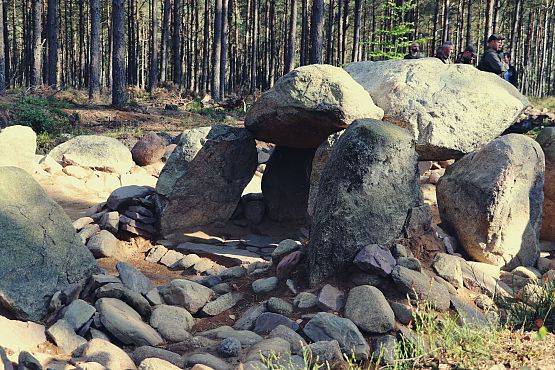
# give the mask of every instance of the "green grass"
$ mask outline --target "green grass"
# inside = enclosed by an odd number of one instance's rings
[[[555,97],[548,97],[546,98],[539,99],[535,98],[532,98],[531,101],[534,107],[541,109],[545,108],[552,112],[555,112]]]

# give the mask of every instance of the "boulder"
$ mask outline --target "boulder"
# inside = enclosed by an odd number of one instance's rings
[[[160,294],[167,304],[179,306],[183,307],[192,314],[194,314],[198,311],[214,296],[214,292],[209,288],[195,282],[183,279],[175,279],[170,282],[170,284],[159,288]]]
[[[64,319],[60,319],[46,331],[50,339],[60,348],[63,353],[70,354],[78,347],[88,342],[82,337],[76,334],[73,329],[71,324]]]
[[[120,210],[132,204],[138,203],[140,199],[146,197],[154,192],[153,188],[148,186],[128,185],[116,189],[112,192],[108,198],[106,203],[107,207],[113,210]]]
[[[371,244],[364,247],[358,252],[354,260],[354,264],[363,271],[376,274],[383,277],[388,276],[397,262],[387,247],[375,244]]]
[[[270,332],[268,338],[280,338],[284,339],[290,343],[292,353],[302,353],[303,349],[307,344],[306,342],[299,334],[289,327],[283,325],[279,325]]]
[[[395,315],[389,304],[380,290],[375,287],[367,285],[361,285],[350,290],[345,307],[345,316],[351,320],[363,331],[369,333],[384,333],[388,332],[394,328],[395,320]]]
[[[115,345],[103,339],[93,339],[85,345],[81,354],[81,359],[85,361],[96,362],[108,369],[120,369],[133,370],[137,368],[127,353]]]
[[[0,129],[0,166],[12,166],[20,168],[31,174],[35,173],[38,167],[36,164],[35,155],[37,146],[36,141],[36,134],[30,127],[24,126],[16,125]]]
[[[229,292],[208,303],[203,307],[202,312],[204,315],[211,316],[215,316],[231,308],[237,304],[244,297],[243,293],[237,292]]]
[[[541,239],[546,240],[555,241],[555,127],[545,127],[537,137],[536,140],[540,145],[543,150],[545,158],[545,165],[544,198],[541,229]]]
[[[172,342],[179,342],[191,336],[189,330],[194,326],[194,320],[190,313],[182,307],[163,305],[158,305],[153,311],[150,318],[150,325],[158,331],[165,340]]]
[[[299,223],[305,222],[308,216],[307,212],[310,183],[310,175],[314,153],[314,149],[299,149],[277,146],[274,150],[266,166],[266,169],[262,178],[262,191],[268,217],[274,221],[283,222],[289,221]]]
[[[141,294],[145,294],[149,292],[153,287],[153,285],[149,278],[144,275],[141,271],[130,265],[123,262],[118,262],[116,265],[116,269],[118,270],[121,280],[124,285],[131,290]]]
[[[386,244],[401,235],[408,215],[411,209],[420,203],[420,193],[418,185],[417,160],[413,142],[408,132],[392,124],[371,120],[360,120],[352,124],[336,142],[330,158],[322,174],[319,190],[314,205],[314,212],[310,234],[310,245],[308,251],[310,283],[314,285],[350,266],[361,246],[373,244]]]
[[[156,358],[164,360],[176,366],[181,366],[183,362],[182,356],[176,353],[160,348],[149,346],[139,346],[132,352],[131,356],[133,360],[136,364],[140,364],[144,360],[150,358]]]
[[[319,312],[305,325],[304,330],[305,335],[315,342],[337,340],[343,352],[348,355],[354,354],[357,359],[365,359],[369,357],[370,347],[357,327],[350,319],[339,317],[330,313]]]
[[[445,175],[440,179],[437,188],[438,207],[442,221],[457,237],[461,245],[474,260],[512,269],[518,265],[534,266],[539,254],[539,241],[543,198],[544,176],[544,155],[538,143],[524,135],[510,134],[497,139],[480,149],[467,155],[448,168]]]
[[[433,57],[415,60],[360,62],[350,64],[344,69],[368,91],[376,105],[383,109],[385,113],[384,120],[409,129],[416,141],[416,148],[421,160],[439,160],[457,158],[476,149],[497,137],[513,124],[525,107],[529,105],[528,101],[513,85],[493,74],[480,71],[472,66],[460,64],[448,65]]]
[[[75,137],[57,146],[49,152],[49,156],[58,162],[65,165],[74,165],[109,172],[123,174],[129,171],[135,164],[132,159],[131,153],[127,147],[116,139],[108,137],[96,135],[84,135]]]
[[[206,139],[212,127],[208,126],[206,127],[201,127],[185,130],[180,136],[179,142],[168,158],[159,176],[156,186],[157,193],[166,197],[170,196],[173,188],[177,180],[182,177],[187,173],[190,163],[208,140]]]
[[[0,167],[0,251],[0,299],[1,305],[19,319],[26,320],[41,321],[47,313],[50,297],[57,291],[62,290],[71,285],[85,280],[98,270],[95,260],[76,233],[69,218],[58,204],[51,200],[37,182],[23,170],[15,167]]]
[[[129,306],[123,302],[113,298],[101,298],[96,303],[96,308],[100,315],[100,320],[105,329],[120,341],[125,344],[138,346],[145,345],[156,346],[164,342],[162,337],[150,326],[142,321],[141,316]]]
[[[92,236],[88,241],[86,246],[96,258],[109,257],[113,256],[117,250],[118,241],[116,237],[109,231],[105,230],[101,230],[100,232]]]
[[[162,359],[156,358],[147,358],[141,362],[138,368],[140,370],[177,370],[181,369],[180,367],[176,366],[169,362]]]
[[[401,266],[396,266],[393,270],[391,276],[394,282],[400,289],[403,294],[407,294],[415,299],[429,302],[437,311],[445,311],[449,309],[450,303],[450,298],[448,289],[443,285],[423,273],[405,268]]]
[[[166,144],[164,140],[159,136],[155,133],[151,132],[144,136],[135,144],[131,150],[132,157],[135,162],[136,163],[141,166],[144,166],[155,163],[161,160],[165,153],[166,149]]]
[[[310,217],[314,212],[314,203],[318,192],[321,175],[330,156],[334,144],[344,131],[339,132],[331,135],[317,148],[312,161],[312,166],[310,174],[310,181],[308,202],[308,206],[307,210]]]
[[[245,119],[245,125],[255,136],[259,140],[293,148],[317,148],[330,134],[344,129],[356,119],[365,118],[382,119],[383,111],[374,105],[368,93],[346,73],[343,69],[329,65],[310,65],[297,68],[284,76],[277,81],[273,88],[265,92],[257,102],[252,106]]]
[[[240,200],[243,190],[252,178],[255,172],[257,164],[257,156],[255,142],[251,135],[244,129],[220,125],[215,125],[210,131],[204,145],[190,162],[185,170],[179,173],[179,177],[174,179],[172,189],[160,197],[160,227],[163,235],[167,235],[184,228],[228,220],[232,215]]]

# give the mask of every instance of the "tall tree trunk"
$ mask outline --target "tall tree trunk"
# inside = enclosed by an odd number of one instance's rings
[[[450,16],[450,0],[444,0],[444,4],[443,11],[444,9],[443,16],[443,23],[442,27],[443,29],[442,38],[442,42],[444,43],[449,40],[450,28],[450,24],[449,20]]]
[[[467,0],[467,12],[466,17],[467,15],[466,34],[466,45],[468,45],[472,43],[472,0]]]
[[[162,28],[161,45],[160,56],[161,60],[160,65],[160,81],[165,82],[167,78],[166,76],[167,72],[168,54],[169,39],[170,25],[170,16],[171,12],[170,10],[171,4],[171,0],[164,0],[163,5],[163,13]]]
[[[42,68],[42,42],[41,38],[42,30],[42,15],[41,0],[32,0],[32,21],[33,26],[32,45],[32,55],[33,57],[31,69],[30,84],[32,86],[37,86],[42,84],[41,72]]]
[[[308,54],[308,0],[301,0],[302,4],[301,15],[301,29],[300,62],[301,66],[307,64]]]
[[[312,7],[311,23],[310,38],[311,47],[310,52],[310,64],[320,64],[322,61],[322,50],[323,42],[322,38],[323,34],[324,12],[324,0],[313,0]]]
[[[204,7],[204,20],[203,43],[203,59],[202,66],[201,91],[206,92],[210,83],[209,72],[210,48],[209,45],[210,31],[209,18],[210,2],[209,0],[205,0]]]
[[[284,75],[290,71],[295,68],[294,65],[295,60],[296,40],[297,11],[297,0],[291,0],[290,7],[291,7],[290,11],[289,28],[288,35],[286,53],[285,51],[284,70]]]
[[[1,0],[3,3],[3,10],[2,14],[3,32],[4,56],[4,62],[5,66],[4,71],[5,87],[9,86],[10,82],[10,77],[12,65],[11,67],[10,63],[10,53],[9,30],[9,23],[8,14],[9,4],[9,0]],[[15,40],[15,31],[12,37]],[[12,0],[13,3],[16,0]],[[15,68],[15,66],[12,67]]]
[[[228,0],[222,0],[222,18],[221,25],[222,23],[221,32],[221,46],[220,71],[220,98],[222,99],[225,97],[226,85],[227,54],[228,36],[228,30],[229,26],[228,21]]]
[[[344,32],[343,23],[343,17],[344,7],[345,1],[349,1],[347,0],[338,0],[337,5],[338,9],[337,10],[337,60],[335,61],[337,64],[341,64],[341,57],[343,54],[343,48],[342,50],[343,42],[342,44],[343,36],[343,30]]]
[[[493,35],[493,29],[494,11],[495,1],[497,0],[486,0],[485,18],[484,39],[484,46],[487,42],[487,40],[492,33]]]
[[[151,5],[151,14],[152,18],[151,27],[151,34],[150,57],[149,80],[148,90],[151,92],[157,87],[158,83],[158,42],[157,38],[158,32],[158,11],[157,4],[158,0],[152,0]]]
[[[432,32],[431,45],[432,53],[435,54],[435,52],[437,45],[437,32],[439,25],[440,2],[441,1],[443,0],[435,0],[435,7],[433,21],[433,28]]]
[[[353,39],[353,45],[351,59],[352,62],[355,62],[359,60],[359,43],[361,24],[361,18],[362,0],[355,0],[354,16],[355,18],[354,22]]]
[[[520,27],[519,23],[521,19],[520,15],[522,6],[522,0],[517,0],[514,10],[514,15],[512,19],[513,23],[513,27],[511,29],[510,39],[511,51],[510,49],[511,56],[511,60],[515,61],[516,57],[516,52],[517,48],[516,46],[518,42],[518,31]]]
[[[4,23],[5,19],[4,15],[6,10],[5,7],[5,3],[2,1],[0,1],[0,23],[1,21],[0,28],[0,96],[5,95],[6,91],[6,72],[5,67],[6,59],[4,43]]]
[[[57,85],[57,74],[58,52],[58,31],[59,27],[58,8],[58,0],[48,0],[47,21],[47,29],[48,51],[48,85],[54,87]]]
[[[350,0],[345,0],[344,3],[343,19],[342,23],[343,31],[342,29],[341,50],[341,56],[340,54],[341,59],[340,63],[343,64],[345,63],[345,57],[347,46],[347,36],[349,24],[349,8]]]
[[[259,0],[252,0],[252,15],[253,13],[252,22],[252,30],[253,28],[252,36],[251,59],[251,78],[250,89],[253,93],[257,86],[257,82],[258,56],[258,24],[259,10],[258,8]]]
[[[117,108],[123,108],[126,104],[127,101],[125,89],[126,82],[125,81],[125,45],[124,39],[125,35],[124,24],[124,0],[112,0],[112,38],[113,42],[112,53],[112,104]]]
[[[100,0],[90,0],[90,21],[91,25],[90,38],[90,66],[89,89],[89,99],[93,98],[95,93],[99,92],[100,84],[100,59],[101,61],[100,50],[101,18]]]
[[[214,19],[214,28],[213,35],[214,35],[212,51],[212,77],[211,90],[212,98],[216,101],[221,101],[220,88],[220,77],[221,55],[221,45],[222,41],[221,37],[222,31],[222,0],[215,0]]]
[[[172,42],[173,62],[173,82],[181,88],[182,78],[182,67],[181,44],[182,13],[181,11],[182,9],[182,0],[174,0],[173,25],[173,38]]]
[[[274,70],[275,72],[275,13],[275,0],[269,0],[269,21],[270,41],[269,62],[268,83],[269,87],[273,87],[275,76]]]
[[[326,52],[326,56],[325,60],[326,64],[334,64],[334,22],[335,24],[334,15],[334,0],[330,0],[328,7],[328,18],[327,29]]]

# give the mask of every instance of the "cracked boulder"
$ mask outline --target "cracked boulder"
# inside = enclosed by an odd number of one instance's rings
[[[516,88],[506,81],[491,73],[483,72],[469,65],[447,65],[435,58],[426,58],[417,60],[384,61],[372,62],[367,61],[352,63],[344,68],[370,94],[375,104],[384,110],[384,120],[408,129],[416,140],[416,148],[421,160],[441,160],[461,157],[496,138],[514,123],[529,102]]]
[[[374,104],[369,94],[347,73],[343,69],[329,65],[310,65],[297,68],[287,74],[278,80],[273,88],[265,92],[249,111],[245,119],[245,127],[251,131],[258,140],[274,143],[281,146],[304,149],[315,149],[331,134],[344,129],[355,120],[365,118],[382,119],[383,111]]]
[[[94,258],[85,246],[73,227],[71,221],[60,206],[49,198],[37,182],[23,170],[15,167],[0,167],[0,305],[21,320],[41,321],[47,313],[50,299],[53,294],[73,284],[78,283],[91,276],[98,268]]]
[[[539,254],[539,242],[542,213],[544,178],[544,155],[539,143],[524,135],[510,134],[497,139],[480,149],[465,156],[447,169],[437,186],[437,198],[441,220],[457,237],[461,245],[474,260],[499,266],[511,270],[519,265],[534,266]]]

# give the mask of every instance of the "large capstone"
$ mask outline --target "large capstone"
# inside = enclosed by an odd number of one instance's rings
[[[544,194],[543,212],[541,230],[541,239],[555,241],[555,127],[545,127],[537,137],[536,140],[542,148],[545,156],[545,171]]]
[[[189,163],[178,170],[167,171],[167,176],[173,175],[177,177],[170,180],[166,179],[160,198],[161,209],[159,209],[161,233],[167,235],[179,230],[194,226],[204,225],[217,221],[225,221],[231,217],[239,202],[244,189],[254,175],[257,165],[257,153],[254,139],[246,129],[220,125],[215,125],[210,131],[203,146]],[[164,187],[171,184],[169,188]]]
[[[466,252],[475,260],[511,269],[520,265],[533,266],[539,254],[539,240],[542,210],[544,178],[544,155],[538,143],[524,135],[510,134],[497,139],[480,149],[465,156],[447,169],[437,186],[437,196],[440,215],[443,223],[455,233]]]
[[[280,222],[286,222],[303,223],[307,217],[307,209],[310,184],[310,176],[313,158],[315,149],[298,149],[278,146],[274,150],[267,164],[262,180],[262,190],[268,216],[273,220]]]
[[[0,305],[22,320],[41,321],[47,313],[50,298],[54,293],[91,276],[98,269],[95,260],[76,233],[71,221],[60,206],[49,198],[37,182],[23,170],[15,167],[0,167]]]
[[[37,145],[35,132],[29,127],[16,125],[17,126],[10,126],[0,130],[0,166],[14,166],[23,169],[32,175],[37,170],[35,155]]]
[[[318,193],[315,200],[308,252],[311,284],[316,284],[350,266],[359,249],[368,244],[386,244],[401,235],[410,210],[421,202],[417,179],[417,158],[412,138],[406,130],[389,123],[372,120],[358,120],[350,126],[336,142],[321,177]]]
[[[506,81],[491,73],[483,72],[469,65],[446,65],[436,58],[428,58],[417,60],[363,62],[351,63],[344,69],[368,91],[376,105],[383,109],[385,113],[384,120],[409,129],[417,141],[416,148],[421,160],[439,160],[457,158],[472,151],[496,138],[514,123],[524,108],[529,105],[528,101],[516,88]]]
[[[122,174],[128,172],[135,164],[132,159],[131,152],[127,147],[116,139],[108,137],[96,135],[82,135],[69,140],[55,147],[48,155],[56,161],[65,165],[73,165]]]
[[[310,65],[297,68],[284,76],[277,81],[274,87],[264,93],[247,114],[245,121],[245,126],[252,131],[256,139],[284,146],[298,148],[317,148],[330,134],[344,129],[356,119],[365,118],[382,119],[383,111],[374,104],[369,94],[355,81],[343,69],[329,65]]]
[[[189,167],[189,163],[192,161],[203,146],[212,127],[200,127],[186,130],[181,134],[179,142],[169,157],[161,172],[156,185],[156,190],[158,194],[168,197],[171,193],[176,181],[187,173]]]

